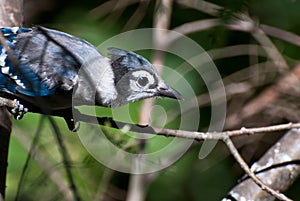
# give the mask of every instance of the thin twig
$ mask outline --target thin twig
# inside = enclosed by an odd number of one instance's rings
[[[235,113],[227,118],[226,127],[229,128],[235,127],[240,125],[245,119],[250,117],[255,114],[262,111],[263,109],[277,98],[279,97],[279,95],[291,89],[295,84],[299,82],[300,74],[300,64],[298,64],[293,70],[293,71],[287,74],[287,75],[280,79],[273,85],[269,87],[263,91],[255,98],[245,105],[242,109],[242,110],[237,113]]]
[[[111,121],[116,122],[111,124],[111,127],[119,129],[119,127],[122,127],[126,125],[130,127],[130,131],[147,134],[153,134],[160,135],[168,137],[176,137],[192,139],[199,140],[205,140],[209,139],[214,140],[221,140],[222,136],[226,135],[230,137],[245,135],[251,135],[263,133],[268,133],[276,131],[288,130],[294,128],[300,128],[300,123],[291,123],[275,125],[262,127],[252,128],[246,128],[242,127],[241,129],[228,131],[218,132],[200,132],[181,130],[172,129],[164,128],[157,128],[149,126],[131,124],[127,123],[114,121],[110,118],[104,117],[95,117],[83,114],[77,111],[76,115],[80,121],[87,123],[97,124],[102,125],[106,125],[107,127],[106,121]],[[0,106],[8,106],[4,104],[7,102],[11,105],[14,101],[4,98],[0,98],[6,101],[0,102]],[[76,110],[73,111],[76,112]]]
[[[176,2],[184,6],[195,9],[215,17],[218,17],[219,13],[219,11],[223,9],[223,7],[213,3],[205,1],[204,1],[184,0],[177,0]],[[279,39],[284,40],[293,44],[300,46],[300,36],[297,35],[293,33],[291,33],[285,30],[280,29],[276,27],[274,27],[267,25],[261,24],[257,26],[259,26],[261,30],[262,30],[268,35],[279,38]]]
[[[223,9],[222,7],[216,4],[211,3],[203,0],[199,1],[191,0],[177,0],[176,2],[187,7],[191,8],[196,9],[205,13],[209,14],[209,15],[217,17],[219,15],[219,11]]]
[[[266,34],[280,39],[288,42],[295,45],[300,46],[300,36],[282,29],[268,25],[262,24],[259,25],[259,26]]]
[[[246,174],[250,176],[253,181],[263,190],[269,193],[275,197],[281,200],[286,201],[293,201],[287,197],[283,194],[276,191],[265,184],[256,176],[254,172],[252,172],[247,164],[241,156],[230,138],[228,136],[223,138],[223,141],[227,146],[231,153],[235,159],[239,164]]]
[[[244,81],[254,77],[255,77],[252,72],[252,68],[259,69],[259,75],[264,76],[268,73],[274,73],[279,71],[273,68],[274,63],[270,61],[259,63],[243,69],[222,79],[225,86],[226,96],[228,102],[234,95],[241,94],[245,92],[249,92],[250,90],[267,83],[262,81],[254,85],[250,83],[252,82]],[[249,55],[249,50],[253,48],[259,49],[252,55],[259,56],[266,56],[266,54],[260,46],[252,44],[247,44],[243,45],[239,45],[231,46],[209,50],[194,57],[189,60],[198,60],[196,68],[200,68],[203,65],[211,61],[206,59],[208,53],[213,60],[220,59],[237,56]],[[219,89],[215,89],[197,96],[197,102],[199,107],[209,106],[211,102],[210,96],[217,97],[220,93]],[[187,68],[184,62],[175,70],[183,76],[193,70],[193,68]],[[169,122],[178,116],[180,111],[174,109],[167,112]],[[195,108],[193,104],[186,104],[191,106],[186,108],[186,112],[187,112]],[[187,100],[191,102],[196,101],[193,99]],[[233,79],[236,83],[231,83]],[[273,82],[275,80],[269,80],[269,82]],[[271,68],[264,68],[269,67]],[[235,109],[236,111],[236,104]]]
[[[118,122],[110,125],[115,128],[119,128],[115,125],[119,125],[121,127],[126,125],[130,126],[130,131],[148,134],[155,134],[170,137],[170,136],[175,137],[185,138],[199,140],[208,140],[206,139],[218,140],[222,139],[222,136],[227,135],[230,137],[245,135],[252,135],[261,133],[265,133],[277,131],[288,130],[294,128],[300,128],[300,123],[291,123],[275,125],[263,127],[251,128],[243,128],[236,130],[220,132],[198,132],[182,130],[171,129],[165,128],[157,128],[149,126],[144,126],[125,123],[121,122]],[[112,119],[104,117],[98,117],[96,118],[92,116],[86,115],[80,113],[76,113],[76,115],[80,121],[88,123],[96,124],[105,125],[105,121],[113,121]],[[0,106],[8,106],[4,103],[14,104],[14,101],[4,98],[0,98],[3,102],[0,101]]]
[[[257,176],[259,178],[270,187],[283,193],[298,177],[300,172],[300,159],[300,146],[298,146],[300,142],[299,133],[300,135],[300,129],[292,129],[285,133],[283,137],[277,142],[257,161],[250,168]],[[241,178],[236,186],[232,188],[228,194],[229,199],[231,197],[237,200],[254,200],[259,201],[272,200],[276,199],[272,195],[264,191],[260,188],[250,179],[248,175],[246,175]],[[227,199],[223,199],[224,201]]]
[[[242,31],[250,33],[261,45],[265,50],[271,59],[282,71],[285,71],[289,68],[285,60],[280,53],[276,47],[260,27],[258,24],[247,15],[243,13],[237,13],[236,17],[233,21],[228,23],[226,26],[231,29],[234,30]],[[209,2],[203,1],[198,4],[193,3],[193,1],[186,0],[182,0],[177,2],[189,7],[194,8],[200,11],[216,17],[220,14],[218,11],[225,9],[218,5]],[[186,28],[185,32],[191,31],[192,32],[196,32],[198,28],[189,25],[196,22],[191,22],[181,26],[181,30],[182,29]],[[198,26],[199,30],[201,30],[204,28],[202,26]],[[214,25],[216,26],[219,24],[217,23]],[[214,24],[209,25],[212,27]],[[221,22],[218,23],[221,25]]]
[[[127,22],[124,26],[122,32],[136,28],[138,25],[143,19],[147,12],[147,8],[149,7],[150,1],[151,0],[140,0],[138,8],[136,10],[131,16]]]
[[[178,137],[199,140],[220,140],[224,141],[237,161],[245,171],[260,187],[278,198],[282,200],[291,200],[283,195],[271,189],[260,181],[250,169],[241,157],[234,146],[230,138],[231,137],[239,135],[265,133],[270,132],[284,130],[288,130],[292,128],[300,128],[300,123],[287,123],[289,124],[284,124],[272,126],[255,128],[243,128],[239,130],[228,131],[222,132],[196,132],[180,130],[176,130],[164,128],[160,129],[156,128],[152,128],[154,132],[160,132],[155,134],[160,135]],[[69,178],[73,192],[76,196],[77,192],[76,187],[72,178],[72,175],[69,169],[70,168],[66,168],[67,172],[69,172]],[[150,133],[151,129],[148,127],[145,128],[138,127],[135,125],[131,125],[131,131],[137,131],[143,133],[142,131],[144,130]],[[66,167],[69,167],[68,159],[64,161]],[[97,121],[104,124],[103,118],[98,118],[102,121]],[[58,132],[56,125],[54,125],[55,132]],[[61,139],[57,138],[58,142],[61,144]],[[120,125],[120,121],[119,123],[110,125]],[[63,147],[64,145],[59,145]],[[65,158],[69,157],[63,156]]]
[[[224,136],[232,137],[236,136],[247,135],[252,135],[264,133],[270,133],[276,131],[288,130],[294,128],[300,128],[300,123],[286,123],[288,124],[283,124],[271,126],[262,127],[254,128],[242,128],[238,130],[227,131],[221,132],[197,132],[182,130],[178,130],[163,128],[154,128],[153,127],[154,131],[160,132],[155,134],[160,135],[171,137],[169,136],[176,137],[191,139],[200,140],[200,141],[205,140],[222,140]]]
[[[101,4],[101,5],[91,10],[89,13],[92,17],[94,17],[98,19],[108,14],[112,11],[114,10],[115,11],[126,7],[139,2],[139,0],[126,0],[122,1],[116,0],[112,0]]]
[[[263,30],[258,27],[250,18],[245,16],[241,14],[242,18],[237,19],[231,23],[225,25],[232,30],[247,32],[249,33],[259,42],[273,62],[283,71],[288,69],[288,65],[276,47],[263,31]],[[214,27],[224,25],[220,19],[205,19],[186,23],[175,28],[172,30],[185,35],[196,32],[198,32],[210,29]],[[171,34],[168,39],[169,44],[174,41],[180,37],[180,35]]]
[[[221,25],[221,24],[220,20],[213,18],[215,19],[203,19],[191,22],[185,23],[171,30],[179,33],[183,35],[187,35],[196,32],[198,32],[210,29],[217,26]],[[168,42],[169,44],[173,42],[179,38],[181,36],[177,34],[170,34],[170,35],[168,38]]]
[[[285,72],[288,71],[289,67],[287,63],[282,55],[277,48],[263,30],[259,28],[256,29],[256,30],[252,35],[262,46],[265,50],[271,60],[274,62],[275,66],[279,66],[278,67],[281,72]]]
[[[95,117],[79,113],[77,113],[78,120],[88,123],[103,125],[107,125],[106,121],[110,122],[111,127],[119,129],[125,126],[129,128],[129,131],[145,134],[152,134],[164,136],[169,137],[176,137],[190,139],[194,139],[199,141],[208,140],[221,140],[225,136],[232,137],[236,136],[249,135],[254,135],[264,133],[271,133],[275,131],[279,131],[288,130],[294,128],[300,128],[300,123],[291,123],[275,125],[263,127],[251,128],[242,128],[237,130],[218,132],[199,132],[183,130],[170,129],[166,128],[157,128],[149,126],[144,126],[132,124],[124,123],[125,122],[114,121],[110,118],[104,117],[99,117],[95,118]]]
[[[285,200],[289,200],[289,199],[266,186],[259,180],[257,178],[253,172],[248,173],[249,168],[240,156],[237,151],[235,152],[236,149],[229,138],[231,137],[239,135],[264,133],[283,130],[287,130],[293,128],[300,128],[300,123],[287,123],[289,124],[284,124],[272,126],[255,128],[243,128],[239,130],[228,131],[222,132],[194,132],[190,131],[176,130],[164,128],[160,129],[156,128],[153,128],[154,132],[160,132],[155,134],[161,135],[193,139],[198,140],[205,140],[209,139],[214,140],[223,140],[227,145],[233,155],[241,166],[252,179],[260,186],[265,190],[280,199]],[[71,187],[76,189],[74,182],[71,175],[70,179]],[[131,125],[131,131],[135,131],[136,128],[135,125]],[[138,127],[138,131],[140,132],[145,128]],[[68,165],[68,160],[64,160],[65,164],[67,161],[66,168]],[[147,132],[150,133],[148,128],[146,127]],[[73,189],[74,195],[76,191]],[[117,125],[116,123],[111,125]],[[117,124],[120,125],[120,123]]]
[[[286,124],[265,127],[255,128],[248,128],[250,129],[243,128],[239,130],[223,132],[194,132],[190,131],[176,130],[164,128],[160,129],[154,128],[152,129],[159,135],[178,137],[199,140],[220,140],[224,141],[233,155],[237,161],[249,176],[264,190],[268,192],[272,195],[282,200],[289,201],[291,200],[282,194],[279,193],[267,186],[258,179],[254,173],[250,171],[250,169],[240,155],[237,150],[234,146],[230,138],[231,137],[239,135],[263,133],[276,131],[283,130],[287,130],[293,128],[300,128],[300,123],[295,124],[290,123]],[[135,130],[135,127],[131,127],[131,131]],[[119,123],[113,125],[117,125],[121,126]],[[139,187],[136,189],[140,189],[140,185]],[[137,182],[136,180],[133,181]],[[141,129],[143,128],[138,128]]]
[[[250,33],[255,40],[264,48],[270,59],[274,62],[275,66],[278,66],[281,71],[283,72],[288,70],[288,65],[282,55],[277,48],[273,43],[271,40],[255,21],[253,20],[248,16],[244,14],[239,14],[237,19],[236,19],[227,25],[227,27],[233,30],[241,31]]]

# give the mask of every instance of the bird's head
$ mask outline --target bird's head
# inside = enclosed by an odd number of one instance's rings
[[[143,57],[135,53],[115,48],[109,48],[110,53],[109,53],[111,65],[114,73],[114,81],[117,92],[117,98],[111,104],[112,107],[116,107],[127,103],[136,101],[147,98],[154,97],[167,97],[182,100],[182,95],[178,92],[167,85],[160,77],[151,63]]]

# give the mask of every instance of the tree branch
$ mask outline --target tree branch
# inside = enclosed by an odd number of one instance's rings
[[[7,110],[6,107],[0,107],[0,191],[1,197],[5,197],[6,180],[7,162],[8,152],[10,137],[12,123],[11,120],[11,116]]]
[[[285,71],[289,68],[285,60],[280,53],[276,47],[265,33],[264,30],[270,30],[270,27],[265,26],[262,28],[253,20],[247,15],[243,13],[236,13],[236,18],[227,24],[226,26],[231,29],[234,30],[242,31],[250,33],[261,45],[263,47],[270,58],[281,71]],[[197,2],[189,0],[178,0],[177,2],[182,5],[196,9],[202,12],[206,13],[215,17],[219,17],[219,11],[223,10],[224,8],[218,5],[209,2],[203,1],[197,1]],[[197,27],[193,27],[189,25],[196,22],[191,22],[184,25],[180,26],[184,32],[193,32],[197,31]],[[208,27],[212,27],[222,23],[220,22],[215,24],[212,24]],[[200,25],[199,30],[201,30],[204,28]]]
[[[82,114],[77,111],[78,113],[75,115],[80,118],[77,120],[83,121],[88,123],[92,123],[102,125],[107,125],[105,121],[110,121],[111,127],[116,128],[122,130],[123,126],[129,128],[128,130],[142,134],[155,134],[164,136],[169,137],[177,137],[196,140],[200,141],[205,140],[220,140],[224,142],[227,146],[237,161],[245,171],[262,189],[266,191],[272,195],[282,200],[289,200],[288,198],[265,185],[261,180],[257,178],[255,174],[251,171],[238,152],[234,146],[230,138],[235,136],[246,135],[251,135],[263,133],[270,133],[276,131],[288,130],[294,128],[300,128],[300,123],[291,123],[272,126],[253,128],[242,128],[238,130],[227,131],[221,132],[198,132],[182,130],[177,130],[165,128],[157,128],[148,126],[144,126],[136,125],[113,121],[111,118],[103,117],[98,117],[96,118],[92,116]]]
[[[293,70],[293,71],[289,73],[282,78],[278,80],[275,84],[269,87],[260,93],[259,95],[244,106],[241,111],[230,116],[228,118],[226,122],[226,127],[229,128],[235,127],[239,125],[247,118],[251,117],[251,116],[260,112],[269,104],[275,100],[280,94],[290,90],[295,84],[299,82],[300,74],[300,64],[298,64]]]
[[[18,26],[22,25],[24,19],[23,12],[23,0],[0,0],[0,27]]]
[[[299,176],[300,172],[300,168],[299,164],[292,163],[294,160],[299,162],[300,154],[300,146],[299,148],[300,138],[299,139],[300,129],[292,129],[285,134],[277,143],[270,148],[260,160],[252,165],[251,170],[261,181],[268,184],[268,186],[275,190],[282,192],[288,189],[288,188],[295,180]],[[247,178],[242,178],[242,181],[233,188],[229,193],[228,199],[232,197],[237,200],[241,200],[242,197],[246,200],[255,200],[259,201],[268,200],[274,200],[275,198],[271,195],[267,193],[260,188],[251,180]]]
[[[106,117],[96,117],[80,113],[78,110],[74,109],[73,112],[76,113],[77,120],[82,122],[107,126],[110,125],[110,127],[122,130],[123,127],[129,128],[128,131],[135,132],[143,134],[152,134],[159,135],[167,137],[176,137],[190,139],[194,139],[199,141],[206,140],[222,140],[224,136],[232,137],[246,135],[254,135],[264,133],[272,133],[270,132],[289,130],[295,128],[300,128],[300,123],[289,123],[269,126],[253,128],[247,128],[243,127],[240,129],[228,131],[216,132],[198,132],[194,131],[180,130],[164,128],[158,128],[145,125],[131,124],[118,121],[114,121],[112,118]],[[14,101],[4,98],[0,98],[0,107],[11,105],[14,105]],[[106,122],[110,122],[110,124],[106,124]],[[62,115],[58,117],[63,117]],[[8,103],[8,105],[5,104]]]

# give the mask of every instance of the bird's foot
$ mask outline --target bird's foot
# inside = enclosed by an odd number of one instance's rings
[[[74,119],[66,117],[64,117],[65,120],[70,131],[75,132],[77,132],[79,130],[80,126],[80,122],[74,121]]]
[[[28,112],[28,108],[24,107],[24,105],[23,105],[16,99],[14,99],[15,105],[15,106],[12,110],[11,108],[11,112],[16,120],[18,120],[22,119],[24,115]]]

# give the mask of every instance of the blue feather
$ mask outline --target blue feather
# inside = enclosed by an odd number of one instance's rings
[[[29,96],[46,96],[54,94],[61,91],[70,91],[76,83],[77,72],[80,65],[79,64],[74,57],[70,58],[69,53],[65,47],[60,45],[55,39],[48,38],[47,35],[37,28],[30,29],[26,28],[10,27],[12,28],[1,28],[0,31],[5,38],[19,64],[18,66],[15,66],[2,45],[0,45],[0,65],[1,71],[0,90],[13,93],[18,93]],[[70,35],[59,32],[61,37],[67,38]]]

